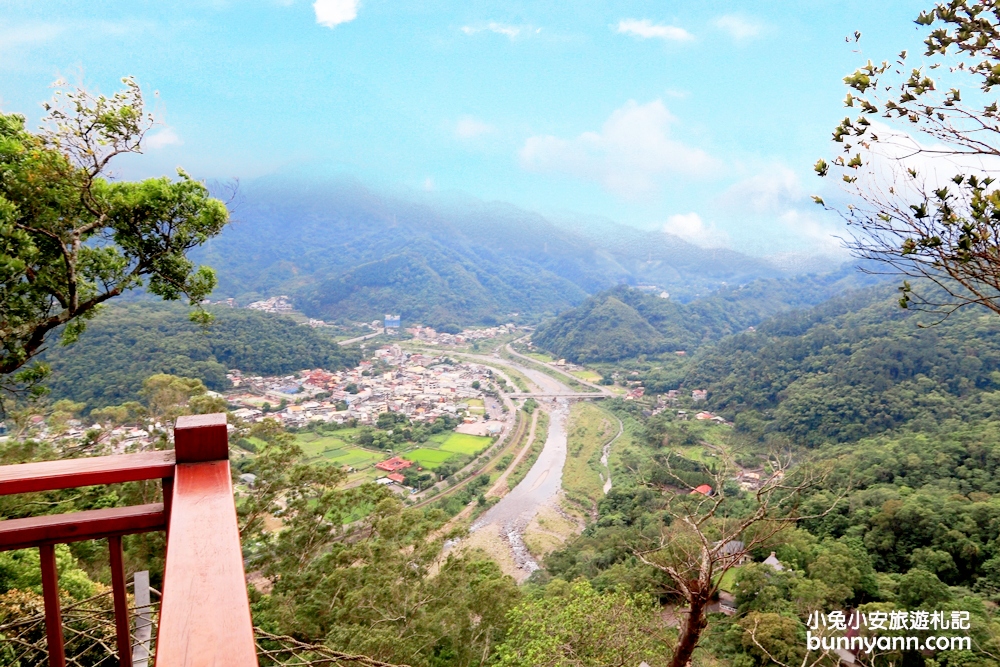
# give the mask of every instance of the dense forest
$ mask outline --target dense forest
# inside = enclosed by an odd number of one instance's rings
[[[811,309],[780,315],[749,331],[725,339],[700,351],[682,374],[677,374],[665,384],[708,389],[708,405],[736,422],[738,427],[751,433],[779,433],[800,444],[814,446],[824,442],[848,442],[909,423],[920,429],[949,417],[992,418],[997,414],[1000,379],[1000,321],[981,310],[968,308],[933,326],[921,327],[919,323],[934,322],[934,316],[900,309],[891,288],[872,288],[829,301]]]
[[[583,304],[540,326],[531,338],[535,344],[559,356],[578,363],[613,362],[642,355],[657,355],[679,351],[692,352],[704,344],[746,329],[779,312],[814,305],[870,280],[856,273],[852,267],[844,267],[838,271],[818,276],[804,276],[793,279],[762,279],[737,287],[723,288],[708,296],[685,304],[647,292],[620,286],[588,298]]]
[[[65,398],[85,403],[91,409],[137,399],[144,379],[154,374],[163,373],[199,379],[210,389],[218,391],[227,388],[226,370],[233,368],[252,373],[279,375],[307,368],[323,367],[333,370],[355,365],[359,358],[357,351],[342,347],[309,327],[299,325],[291,319],[250,310],[210,307],[215,320],[206,327],[190,322],[187,308],[174,304],[144,302],[111,306],[90,323],[78,342],[68,347],[52,344],[43,359],[52,366],[52,374],[47,383],[54,400]]]

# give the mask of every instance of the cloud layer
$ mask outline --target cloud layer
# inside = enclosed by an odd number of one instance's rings
[[[623,19],[617,24],[616,32],[620,34],[627,34],[644,39],[656,38],[667,41],[680,42],[692,41],[695,37],[683,28],[669,25],[654,24],[648,19]]]
[[[178,145],[183,143],[181,139],[173,128],[167,127],[153,134],[146,136],[143,142],[144,146],[150,149],[155,150],[171,145]]]
[[[531,171],[562,173],[598,182],[608,191],[626,198],[634,198],[654,192],[664,177],[705,174],[717,166],[716,161],[703,151],[671,138],[670,126],[675,120],[660,100],[641,105],[632,100],[612,113],[598,132],[585,132],[571,140],[549,135],[534,136],[527,139],[519,154],[522,166]]]
[[[663,226],[664,232],[677,236],[686,241],[704,247],[721,247],[729,244],[729,239],[727,234],[711,225],[707,225],[696,212],[685,214],[672,215]]]
[[[352,21],[357,17],[358,0],[316,0],[313,5],[317,23],[326,27],[333,28],[338,25]]]

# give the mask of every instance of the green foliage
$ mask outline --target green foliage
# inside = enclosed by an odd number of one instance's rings
[[[390,492],[368,485],[327,498],[337,509],[365,494],[376,502],[359,529],[365,539],[340,540],[335,532],[315,530],[316,512],[288,519],[287,529],[277,536],[265,572],[277,577],[273,593],[255,603],[255,621],[282,633],[323,640],[343,651],[368,655],[377,659],[422,667],[482,665],[507,626],[506,612],[520,595],[513,580],[501,574],[498,565],[476,552],[450,557],[431,572],[441,553],[441,540],[428,539],[430,530],[440,524],[441,512],[426,515],[417,510],[405,510]]]
[[[827,276],[760,280],[738,288],[725,288],[710,296],[685,304],[621,286],[589,298],[580,306],[539,327],[532,337],[534,343],[558,356],[580,363],[623,360],[643,355],[658,355],[680,351],[691,352],[705,343],[743,330],[778,312],[821,302],[857,280],[851,273],[842,271]]]
[[[656,614],[651,600],[644,596],[633,596],[620,592],[596,592],[588,582],[581,580],[569,585],[560,579],[547,584],[541,596],[524,602],[509,613],[510,629],[505,641],[497,647],[495,664],[499,667],[519,667],[526,664],[544,667],[574,667],[578,665],[635,665],[644,660],[654,667],[666,664],[670,651],[670,636]]]
[[[215,286],[214,273],[206,267],[196,267],[186,253],[221,232],[229,217],[223,203],[210,197],[207,188],[179,170],[177,180],[161,178],[135,182],[105,180],[108,163],[119,154],[140,152],[141,140],[153,121],[144,111],[141,92],[133,79],[124,79],[125,89],[110,97],[94,96],[84,91],[58,92],[56,102],[46,105],[48,129],[37,135],[26,130],[24,116],[0,114],[0,322],[0,374],[5,382],[18,381],[10,376],[41,351],[50,334],[61,327],[63,344],[75,342],[103,302],[138,287],[169,301],[185,296],[196,306]]]
[[[13,589],[30,590],[40,595],[42,591],[40,556],[37,548],[0,552],[0,595]],[[55,546],[56,562],[59,578],[60,590],[66,591],[75,600],[85,599],[94,593],[94,583],[80,567],[76,559],[72,554],[68,545],[61,544]]]
[[[86,403],[89,408],[99,408],[139,399],[143,379],[160,372],[201,380],[208,389],[218,391],[227,388],[226,369],[235,368],[252,373],[279,375],[303,369],[320,367],[334,369],[352,366],[358,361],[358,351],[339,346],[309,327],[299,326],[290,319],[253,311],[210,307],[214,320],[206,329],[190,322],[183,307],[167,304],[142,302],[110,307],[90,324],[87,332],[72,349],[51,348],[44,357],[54,370],[49,384],[53,398],[69,397]]]
[[[740,426],[761,435],[779,432],[796,442],[812,446],[831,441],[846,442],[909,423],[926,426],[953,415],[984,416],[994,414],[996,401],[990,393],[1000,387],[1000,321],[973,309],[958,313],[935,327],[920,328],[921,313],[897,310],[888,288],[874,288],[829,301],[812,309],[781,315],[758,326],[757,331],[738,334],[704,350],[695,358],[683,381],[687,387],[708,389],[709,406],[730,418],[745,415]]]

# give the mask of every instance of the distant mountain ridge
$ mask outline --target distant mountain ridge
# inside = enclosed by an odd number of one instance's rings
[[[813,275],[779,279],[761,279],[742,286],[721,289],[710,296],[684,304],[625,286],[616,287],[588,298],[580,305],[541,325],[531,337],[537,346],[577,363],[618,361],[642,355],[654,355],[679,351],[692,352],[704,344],[747,329],[776,314],[793,309],[816,305],[856,287],[875,282],[875,278],[860,274],[852,268],[844,267],[839,271],[819,276]]]
[[[286,293],[305,314],[329,320],[371,320],[386,312],[401,313],[405,321],[429,324],[487,324],[519,314],[523,321],[536,321],[581,303],[588,295],[619,284],[656,284],[682,300],[725,286],[784,274],[766,262],[728,250],[705,250],[672,236],[612,224],[599,235],[589,235],[557,225],[540,215],[506,204],[469,201],[449,204],[429,203],[377,195],[355,183],[341,181],[324,184],[267,179],[248,185],[233,225],[195,254],[195,259],[215,267],[221,283],[212,298],[231,297],[244,301]]]

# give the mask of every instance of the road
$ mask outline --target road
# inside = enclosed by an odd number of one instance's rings
[[[376,333],[367,334],[362,336],[349,339],[338,342],[338,345],[343,346],[349,345],[358,342],[370,339],[382,334],[382,332],[374,332]]]
[[[594,384],[573,375],[555,366],[545,364],[545,366],[555,372],[564,376],[568,379],[585,386],[589,387],[602,394],[613,397],[613,393],[606,387]],[[542,365],[542,363],[518,352],[514,350],[511,342],[505,346],[505,350],[510,354],[524,361],[526,365],[533,366],[537,364]],[[525,337],[512,342],[519,342],[525,340]]]

